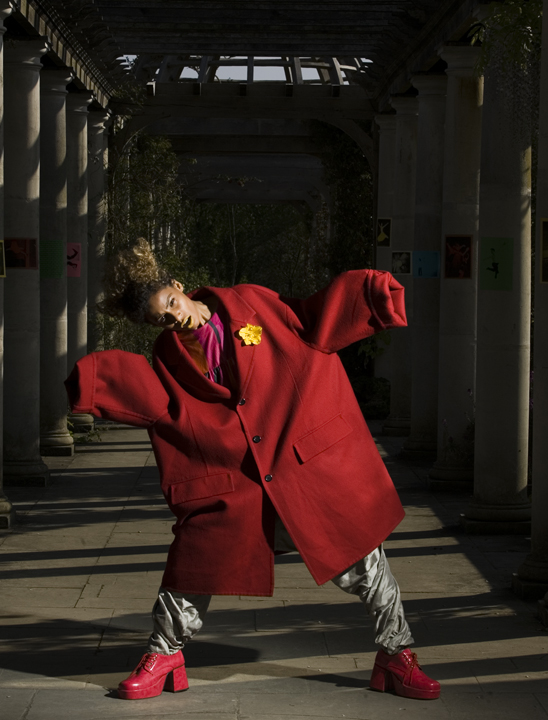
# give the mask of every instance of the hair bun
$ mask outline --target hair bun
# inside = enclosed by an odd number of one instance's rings
[[[98,309],[102,312],[111,316],[125,316],[132,320],[140,322],[143,311],[142,307],[143,303],[141,296],[148,294],[156,288],[167,285],[171,282],[171,277],[157,262],[152,249],[146,239],[140,237],[132,247],[120,251],[113,257],[107,260],[103,284],[105,295],[104,299],[98,303]]]

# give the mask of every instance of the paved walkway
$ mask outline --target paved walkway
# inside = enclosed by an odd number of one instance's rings
[[[301,720],[315,718],[438,720],[532,720],[548,717],[548,636],[535,617],[535,603],[518,600],[509,590],[510,578],[528,551],[527,539],[516,537],[472,537],[461,534],[457,522],[467,500],[463,495],[431,494],[425,485],[426,468],[403,465],[394,458],[401,441],[379,437],[379,444],[407,510],[407,517],[384,546],[402,591],[422,666],[443,685],[441,700],[415,701],[367,690],[375,651],[369,619],[364,619],[361,604],[331,585],[317,588],[296,553],[278,558],[274,598],[215,597],[204,632],[185,650],[190,684],[189,692],[133,702],[119,700],[113,690],[138,662],[148,635],[150,610],[160,579],[170,538],[171,517],[158,490],[157,471],[145,431],[111,428],[99,442],[79,446],[75,458],[51,460],[52,482],[47,489],[13,489],[8,493],[17,506],[20,524],[11,532],[0,532],[1,580],[0,719],[5,720],[116,720],[127,718],[206,720]]]

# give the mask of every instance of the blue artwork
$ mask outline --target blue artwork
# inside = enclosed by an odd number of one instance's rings
[[[412,259],[413,275],[414,278],[440,278],[440,251],[413,251],[413,261]]]

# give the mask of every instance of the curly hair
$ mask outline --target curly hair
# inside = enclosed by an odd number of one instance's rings
[[[123,316],[136,323],[144,323],[149,301],[152,295],[172,283],[173,278],[158,264],[149,243],[143,238],[139,238],[133,247],[121,251],[108,262],[103,281],[105,296],[98,304],[99,311],[112,317],[119,317]]]

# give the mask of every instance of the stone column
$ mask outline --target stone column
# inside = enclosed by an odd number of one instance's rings
[[[546,429],[548,425],[548,336],[546,329],[548,322],[548,0],[544,0],[543,11],[540,106],[538,152],[536,224],[536,247],[535,290],[534,379],[532,493],[532,518],[531,551],[514,577],[513,590],[523,597],[545,596],[539,603],[539,616],[544,625],[548,627],[548,447],[546,440]]]
[[[379,127],[379,155],[377,179],[377,231],[379,231],[379,220],[392,220],[394,189],[395,151],[396,133],[396,114],[387,114],[375,116],[375,121]],[[384,378],[390,380],[392,363],[391,345],[387,345],[375,360],[375,377]],[[376,269],[391,271],[391,239],[385,241],[387,245],[377,244],[376,251]]]
[[[467,532],[495,533],[528,532],[531,508],[527,493],[530,362],[531,286],[531,134],[530,115],[508,90],[509,78],[492,66],[486,73],[482,124],[478,273],[476,405],[474,479],[474,495],[463,520]]]
[[[410,261],[413,245],[415,205],[417,125],[418,102],[415,97],[392,97],[391,103],[396,111],[396,131],[393,210],[392,214],[391,243],[392,272],[405,289],[407,314],[410,326],[412,322],[413,288]],[[383,426],[383,432],[388,435],[401,436],[408,435],[410,430],[411,388],[411,326],[391,333],[391,343],[390,352],[393,359],[391,374],[390,414]]]
[[[3,38],[5,31],[3,22],[13,10],[9,2],[0,2],[0,9],[0,237],[4,238],[4,113]],[[4,307],[4,280],[3,276],[0,280],[0,454],[3,453],[2,423],[3,373]],[[12,504],[3,492],[3,468],[0,462],[0,527],[5,528],[11,526],[14,518],[14,512]]]
[[[411,433],[404,445],[405,454],[414,456],[435,454],[437,443],[438,367],[439,339],[439,275],[444,153],[444,133],[447,75],[424,75],[414,76],[412,80],[414,86],[419,92],[416,195],[414,235],[413,300],[411,421]]]
[[[66,87],[73,75],[67,69],[42,70],[40,84],[40,161],[40,350],[41,354],[40,375],[40,450],[42,455],[72,455],[74,451],[73,439],[67,428],[67,401],[63,383],[67,376],[67,279],[66,274],[67,234]]]
[[[444,157],[442,224],[442,259],[440,286],[440,314],[438,400],[438,445],[437,460],[430,472],[431,479],[443,481],[470,482],[473,476],[473,447],[476,345],[477,255],[481,137],[481,119],[483,96],[483,79],[473,72],[481,50],[468,46],[447,46],[439,53],[448,66],[446,72],[448,76]]]
[[[40,172],[40,58],[47,48],[45,40],[38,40],[10,42],[5,49],[5,137],[9,139],[5,144],[5,229],[6,245],[10,244],[11,251],[7,249],[7,275],[5,283],[5,338],[4,431],[4,475],[6,484],[28,484],[43,485],[47,482],[48,472],[39,454],[40,426],[40,292],[38,264]]]
[[[90,112],[88,119],[88,140],[89,146],[88,183],[89,193],[88,232],[88,351],[102,350],[103,346],[102,331],[100,325],[100,316],[96,308],[97,303],[102,297],[102,290],[101,281],[103,276],[106,226],[106,178],[108,150],[107,141],[107,129],[109,114],[105,112]]]
[[[67,206],[68,233],[67,239],[70,244],[67,250],[67,281],[68,327],[67,371],[70,373],[76,361],[87,353],[87,337],[88,329],[87,306],[88,232],[88,106],[92,98],[91,93],[70,93],[67,97]],[[70,419],[75,432],[85,432],[93,427],[93,416],[86,414],[71,414]]]

